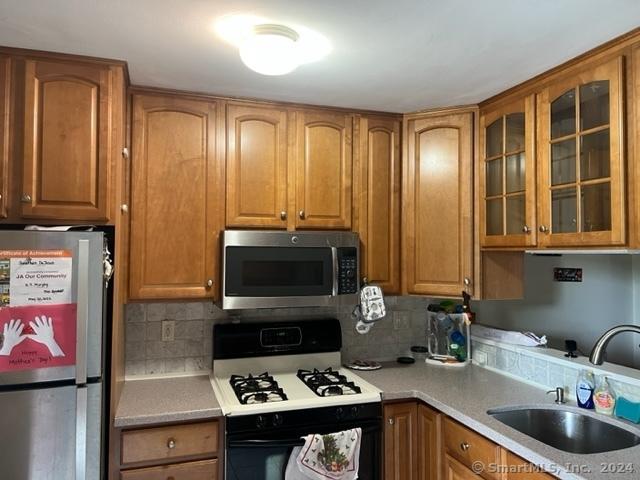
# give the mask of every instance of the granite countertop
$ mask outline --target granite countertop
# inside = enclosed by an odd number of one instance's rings
[[[381,370],[356,373],[383,391],[383,400],[418,399],[449,416],[536,465],[540,465],[561,479],[640,479],[640,446],[608,453],[583,455],[564,452],[546,445],[501,423],[486,413],[489,409],[510,406],[544,406],[555,407],[552,395],[546,395],[545,390],[475,365],[459,368],[432,366],[419,363],[407,366],[388,362]],[[119,428],[220,417],[222,411],[216,399],[208,376],[193,376],[126,381],[115,418],[115,426]],[[626,428],[639,428],[625,422]],[[598,415],[589,411],[581,411],[588,415]],[[631,464],[632,472],[624,471]]]
[[[489,409],[510,406],[548,406],[554,409],[553,397],[541,389],[475,365],[462,368],[431,366],[420,363],[408,366],[392,363],[384,365],[381,370],[357,373],[364,379],[381,389],[385,400],[416,398],[442,412],[536,465],[541,465],[557,476],[564,479],[640,479],[640,446],[617,451],[587,455],[564,452],[548,446],[503,424],[486,413]],[[624,421],[628,428],[638,428]],[[629,467],[632,472],[624,472]],[[583,411],[590,415],[598,414]]]
[[[208,375],[136,380],[126,380],[115,416],[114,424],[116,428],[139,426],[153,424],[204,419],[222,416],[222,411],[215,397],[210,380]]]

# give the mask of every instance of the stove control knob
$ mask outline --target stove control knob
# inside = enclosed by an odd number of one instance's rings
[[[266,426],[267,422],[266,416],[260,415],[256,418],[256,426],[258,429],[262,429]]]
[[[336,419],[340,420],[340,419],[344,418],[345,414],[344,410],[342,407],[338,407],[335,412]]]
[[[357,406],[353,406],[350,411],[351,415],[352,418],[356,418],[359,416],[360,412],[360,408]]]
[[[282,425],[283,423],[283,419],[282,415],[276,413],[273,417],[273,421],[272,422],[274,427],[277,427]]]

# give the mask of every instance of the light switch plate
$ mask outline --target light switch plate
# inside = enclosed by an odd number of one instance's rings
[[[173,341],[175,337],[175,321],[171,320],[163,320],[162,323],[162,341]]]
[[[486,352],[478,350],[478,351],[474,352],[473,359],[476,362],[480,365],[484,365],[487,364],[488,357]]]

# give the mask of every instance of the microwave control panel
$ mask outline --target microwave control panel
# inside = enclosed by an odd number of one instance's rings
[[[338,248],[338,294],[353,294],[357,293],[358,285],[358,278],[357,274],[358,270],[357,259],[357,248]]]

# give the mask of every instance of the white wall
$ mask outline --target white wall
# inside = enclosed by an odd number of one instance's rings
[[[607,329],[618,324],[640,323],[640,256],[630,255],[565,255],[557,257],[525,255],[525,299],[513,301],[478,301],[472,304],[477,314],[477,322],[507,329],[531,331],[539,335],[547,335],[551,347],[564,349],[564,339],[570,338],[576,340],[580,349],[588,355],[597,338]],[[623,333],[610,342],[607,359],[612,362],[640,368],[640,334]],[[553,277],[553,267],[583,267],[583,283],[554,282]]]

